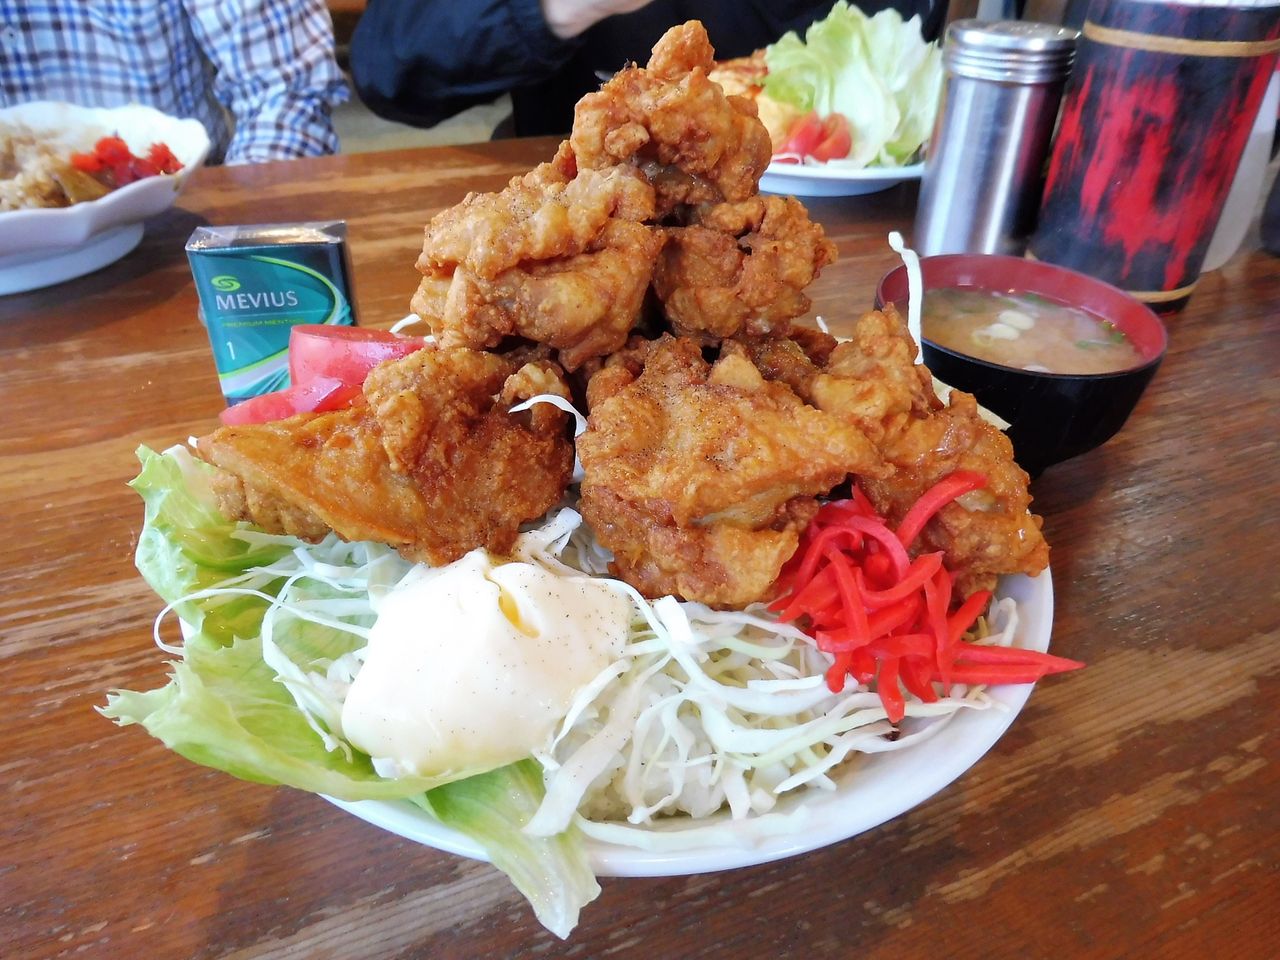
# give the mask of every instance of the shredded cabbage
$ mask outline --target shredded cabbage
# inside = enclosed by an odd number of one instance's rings
[[[908,286],[908,330],[916,347],[915,364],[923,364],[923,352],[922,315],[924,292],[923,277],[919,255],[912,249],[906,246],[902,235],[896,231],[891,231],[888,236],[888,244],[902,259],[907,276]],[[979,405],[978,415],[1001,431],[1008,430],[1011,424],[984,406]],[[953,388],[933,376],[932,381],[936,396],[947,404]]]
[[[934,734],[945,720],[963,709],[987,709],[994,703],[979,689],[954,688],[951,696],[930,704],[907,698],[907,723],[900,728],[889,723],[878,695],[859,685],[832,694],[824,680],[831,661],[800,629],[775,621],[761,604],[741,611],[722,611],[669,597],[650,602],[626,583],[603,576],[610,558],[574,509],[565,506],[519,536],[512,555],[562,576],[596,575],[630,598],[635,615],[624,654],[578,691],[554,737],[534,753],[546,780],[546,794],[524,830],[533,836],[554,836],[580,820],[597,824],[619,821],[645,828],[670,815],[705,818],[725,808],[735,820],[770,814],[780,795],[804,788],[835,790],[834,769],[855,754],[902,749]],[[181,600],[214,603],[253,594],[267,603],[261,626],[262,655],[327,750],[353,754],[341,730],[342,704],[363,661],[363,648],[383,598],[402,581],[426,573],[379,544],[346,543],[331,535],[317,545],[296,546],[282,557]],[[1017,621],[1013,601],[1002,601],[993,608],[994,642],[1009,643]],[[619,843],[664,846],[676,841],[640,830],[605,831]],[[236,534],[256,540],[267,535],[246,531]]]
[[[547,795],[525,831],[550,836],[576,821],[589,836],[600,833],[587,824],[623,820],[635,826],[651,826],[666,816],[706,817],[726,807],[736,820],[770,813],[782,793],[806,787],[834,790],[833,769],[853,754],[902,749],[936,733],[946,719],[962,709],[987,709],[994,703],[979,689],[953,688],[953,695],[930,705],[908,697],[907,722],[900,730],[889,723],[879,697],[864,687],[849,687],[835,695],[825,685],[825,671],[832,661],[801,630],[777,622],[759,605],[743,611],[721,611],[668,597],[650,603],[623,582],[612,581],[633,600],[637,615],[622,659],[606,668],[577,694],[552,742],[535,754],[547,777]],[[524,542],[522,557],[568,572],[597,567],[600,548],[578,516],[565,509],[549,523],[555,534]],[[644,830],[611,829],[604,832],[615,842],[665,850],[676,840]],[[1016,627],[1016,609],[1010,600],[994,606],[992,642],[1009,643]],[[563,529],[568,521],[576,524],[567,540]]]
[[[889,245],[902,259],[906,272],[908,284],[908,313],[907,322],[908,330],[916,348],[914,361],[917,365],[923,362],[921,320],[923,297],[923,281],[919,257],[914,250],[906,246],[901,233],[892,230],[888,236]]]

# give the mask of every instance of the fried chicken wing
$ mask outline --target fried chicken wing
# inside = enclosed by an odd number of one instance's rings
[[[654,288],[677,335],[699,337],[713,341],[736,336],[787,335],[791,320],[807,312],[811,302],[802,292],[836,256],[835,247],[809,218],[804,206],[793,197],[757,196],[745,201],[694,208],[688,226],[669,228],[667,244],[659,257],[654,276]]]
[[[659,215],[665,215],[681,205],[745,200],[754,195],[771,155],[770,136],[758,119],[755,104],[745,97],[729,96],[707,76],[714,66],[714,53],[702,23],[691,21],[667,31],[654,47],[647,68],[632,66],[617,73],[598,91],[587,95],[578,102],[570,142],[580,168],[603,169],[625,162],[640,168],[656,188]]]
[[[617,361],[597,373],[588,390],[592,402],[588,431],[577,441],[584,472],[580,509],[602,544],[614,552],[618,574],[650,597],[669,593],[719,606],[741,606],[766,596],[782,564],[796,550],[799,532],[817,510],[815,496],[827,492],[852,473],[877,476],[886,472],[872,445],[856,428],[805,404],[784,384],[766,382],[742,350],[730,347],[713,366],[704,361],[697,341],[667,337],[649,344],[636,343]]]
[[[810,359],[799,343],[783,340],[749,341],[743,346],[765,378],[785,383],[809,403],[859,427],[893,468],[890,476],[858,478],[877,510],[895,524],[927,489],[956,470],[971,470],[987,476],[987,485],[944,507],[922,532],[920,550],[944,550],[948,567],[957,574],[957,588],[965,593],[991,588],[1000,573],[1038,573],[1048,564],[1048,548],[1040,531],[1041,519],[1030,512],[1029,478],[1014,461],[1011,442],[1001,431],[980,417],[974,397],[954,390],[945,406],[937,397],[927,368],[914,363],[915,343],[893,308],[866,314],[856,323],[853,338],[834,347],[824,363]]]
[[[566,414],[545,403],[519,414],[509,414],[509,406],[538,393],[568,394],[558,367],[545,360],[520,366],[498,355],[465,350],[426,349],[376,368],[365,381],[365,403],[334,413],[305,414],[272,423],[222,428],[198,441],[199,455],[220,469],[214,485],[221,509],[229,518],[249,520],[267,530],[316,540],[331,529],[347,540],[370,540],[390,544],[408,558],[443,565],[482,545],[498,553],[509,549],[522,522],[538,517],[562,497],[573,467],[573,450],[565,435]]]

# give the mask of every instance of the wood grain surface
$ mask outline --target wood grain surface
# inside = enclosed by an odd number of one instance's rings
[[[679,957],[916,958],[1271,958],[1280,951],[1277,741],[1280,665],[1280,260],[1250,251],[1203,280],[1186,312],[1173,319],[1168,358],[1126,428],[1104,448],[1046,471],[1032,487],[1051,545],[1056,594],[1055,651],[1089,662],[1086,671],[1042,683],[1005,738],[954,786],[879,829],[807,856],[719,875],[608,881],[567,944],[542,931],[519,895],[496,870],[397,839],[305,793],[250,784],[181,760],[137,728],[118,729],[93,711],[112,687],[151,688],[165,681],[164,657],[150,639],[158,603],[131,565],[143,507],[128,487],[139,442],[161,448],[211,428],[222,404],[182,245],[195,225],[338,218],[348,220],[361,322],[384,327],[406,314],[425,220],[472,189],[491,189],[550,153],[550,141],[523,141],[198,171],[173,210],[149,223],[143,244],[122,261],[90,276],[42,291],[0,298],[0,797],[0,955],[11,958]],[[871,197],[812,202],[812,212],[839,244],[841,258],[816,284],[816,308],[836,329],[870,305],[876,280],[895,263],[885,231],[910,228],[915,191],[910,185]]]

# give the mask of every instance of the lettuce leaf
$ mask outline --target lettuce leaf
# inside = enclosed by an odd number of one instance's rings
[[[228,644],[235,637],[255,633],[268,602],[256,597],[227,597],[214,604],[182,599],[216,585],[252,567],[273,562],[290,553],[291,546],[283,543],[255,544],[234,536],[247,525],[226,520],[218,511],[211,487],[212,467],[192,457],[185,448],[175,446],[161,455],[143,445],[136,451],[142,470],[130,484],[145,503],[144,524],[135,554],[135,565],[146,581],[166,603],[175,604],[175,610],[187,625],[211,638]]]
[[[260,639],[255,636],[223,644],[198,633],[186,642],[182,661],[172,663],[173,671],[166,687],[147,692],[113,691],[99,712],[122,725],[140,724],[169,748],[192,761],[253,782],[286,785],[347,800],[394,799],[412,796],[439,783],[439,778],[386,780],[377,775],[368,756],[358,752],[329,751],[262,656]]]
[[[165,686],[148,692],[113,690],[98,712],[122,725],[138,724],[184,758],[253,782],[294,787],[348,801],[410,799],[446,824],[475,839],[528,899],[542,923],[563,939],[576,925],[580,910],[601,892],[586,856],[584,838],[575,826],[552,838],[529,837],[521,831],[541,802],[544,792],[541,769],[532,759],[494,770],[460,769],[446,776],[387,779],[379,776],[370,757],[339,740],[340,697],[318,681],[332,665],[364,644],[361,635],[307,617],[303,608],[333,601],[345,609],[360,593],[312,577],[291,584],[264,630],[270,600],[221,593],[191,598],[264,564],[280,570],[294,549],[320,550],[290,537],[271,537],[220,516],[211,487],[212,469],[178,446],[160,455],[143,446],[137,450],[142,470],[131,485],[145,501],[145,519],[136,554],[137,567],[156,592],[180,614],[190,632]],[[285,574],[254,572],[243,585],[273,597],[286,587]],[[359,627],[373,624],[372,608],[335,618]],[[375,557],[387,549],[364,545]]]
[[[543,926],[563,939],[575,928],[581,908],[599,896],[600,889],[587,858],[583,836],[574,825],[552,837],[532,837],[522,831],[539,806],[545,793],[541,769],[534,760],[527,760],[433,789],[426,796],[426,806],[441,822],[479,842],[495,866],[502,870],[530,903]]]
[[[924,43],[917,16],[905,22],[896,10],[887,9],[870,18],[843,0],[838,1],[828,16],[808,27],[803,41],[791,31],[766,49],[765,95],[805,112],[816,111],[820,117],[839,112],[849,120],[853,143],[848,159],[837,162],[849,166],[900,166],[912,161],[931,132],[941,91],[941,56],[936,44]]]
[[[331,749],[264,656],[261,632],[269,600],[230,595],[184,599],[258,565],[276,562],[304,544],[289,537],[236,537],[253,528],[224,519],[218,511],[209,485],[213,470],[179,447],[159,454],[144,447],[137,452],[143,469],[131,485],[145,499],[145,519],[136,555],[139,571],[158,594],[174,607],[191,631],[166,686],[149,692],[113,691],[99,712],[122,725],[139,724],[181,756],[250,781],[286,785],[349,800],[405,798],[480,770],[462,768],[447,776],[387,779],[378,776],[369,757],[355,750]],[[272,641],[302,674],[319,671],[363,642],[351,634],[298,617],[283,617]],[[254,588],[269,595],[280,589],[285,578],[261,577]],[[324,585],[312,580],[301,590],[310,599],[325,595]]]

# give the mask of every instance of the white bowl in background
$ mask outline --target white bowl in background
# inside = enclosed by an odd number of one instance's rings
[[[30,290],[81,276],[117,260],[135,247],[142,237],[144,220],[171,207],[191,172],[203,164],[210,148],[209,136],[198,120],[173,118],[153,108],[136,104],[115,108],[87,108],[59,102],[38,101],[0,109],[0,125],[20,125],[66,144],[69,150],[90,151],[101,136],[119,135],[135,154],[144,155],[152,143],[163,142],[184,166],[177,174],[145,178],[117,189],[99,199],[62,208],[42,208],[0,212],[0,295]]]

